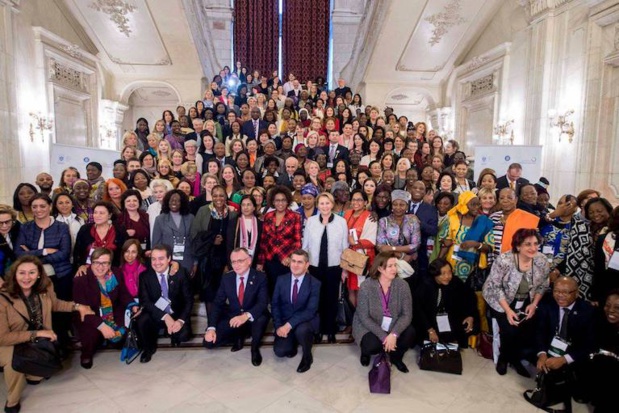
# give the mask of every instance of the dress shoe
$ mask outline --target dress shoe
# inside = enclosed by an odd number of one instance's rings
[[[397,361],[392,361],[392,363],[397,369],[398,370],[403,373],[408,373],[409,371],[408,367],[401,361],[403,360],[399,360]]]
[[[85,369],[91,369],[93,365],[93,360],[91,359],[82,359],[80,362],[81,367]]]
[[[231,352],[236,352],[241,350],[244,346],[244,341],[242,340],[236,340],[231,349]]]
[[[572,398],[576,403],[583,404],[587,404],[591,401],[589,399],[583,396],[572,396]]]
[[[529,372],[524,366],[521,362],[515,362],[517,363],[512,363],[512,365],[518,374],[524,377],[528,378],[532,377],[531,376]]]
[[[32,385],[36,385],[40,384],[43,380],[44,379],[40,380],[36,380],[26,379],[27,384]]]
[[[362,366],[369,366],[370,362],[370,356],[368,355],[363,355],[363,353],[360,357],[360,362]]]
[[[146,363],[150,362],[152,358],[152,354],[148,352],[143,352],[140,358],[140,363]]]
[[[298,353],[297,349],[294,349],[294,350],[286,355],[287,358],[294,358],[297,354]]]
[[[314,344],[320,344],[322,341],[322,334],[314,334]]]
[[[251,351],[251,361],[253,366],[260,366],[262,362],[263,359],[259,349],[256,349]]]
[[[496,366],[496,372],[500,375],[504,375],[507,373],[507,369],[508,363],[505,361],[499,359]]]
[[[309,370],[313,361],[313,360],[310,355],[310,357],[309,358],[303,357],[297,369],[298,374],[299,373],[303,373]]]
[[[5,404],[4,412],[7,413],[19,413],[21,408],[20,402],[14,406],[10,407],[7,406],[8,402]]]
[[[334,334],[328,334],[328,343],[336,343],[336,335]]]

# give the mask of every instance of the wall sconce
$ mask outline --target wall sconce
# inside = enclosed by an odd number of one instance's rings
[[[563,135],[567,135],[569,143],[572,143],[574,134],[575,134],[573,121],[570,121],[569,118],[574,114],[574,110],[571,109],[566,111],[563,115],[558,114],[556,110],[550,110],[548,113],[550,119],[550,123],[551,127],[558,129],[559,133],[559,143]]]
[[[34,142],[35,129],[39,131],[41,135],[42,142],[44,142],[45,131],[51,131],[53,127],[54,121],[51,119],[41,114],[40,112],[36,113],[30,112],[29,114],[31,121],[29,127],[29,134],[31,138],[31,142]]]
[[[116,137],[117,129],[113,124],[109,123],[110,124],[100,124],[99,128],[100,132],[100,148],[114,149],[116,142]]]
[[[500,144],[507,144],[506,142],[507,140],[506,138],[509,134],[509,144],[513,145],[514,139],[514,132],[512,126],[514,123],[514,119],[511,120],[499,122],[494,128],[493,132]]]

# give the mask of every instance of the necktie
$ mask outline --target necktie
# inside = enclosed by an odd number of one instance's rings
[[[160,279],[160,283],[162,295],[165,299],[169,299],[168,294],[168,285],[167,283],[165,273],[164,275],[163,273],[159,275]]]
[[[568,320],[570,312],[570,308],[563,308],[563,317],[561,321],[560,331],[559,332],[559,336],[563,339],[567,340],[567,334]]]
[[[329,151],[329,156],[330,160],[333,160],[335,156],[336,149],[336,145],[331,145],[330,152]]]
[[[259,129],[258,131],[259,126],[259,122],[258,120],[254,120],[254,124],[255,138],[258,139],[258,135]]]
[[[292,303],[295,304],[296,304],[298,297],[298,279],[295,279],[292,293]]]
[[[509,185],[512,190],[515,190],[515,183],[514,181],[510,181]]]
[[[242,306],[243,303],[245,286],[244,288],[244,277],[240,277],[240,283],[238,291],[238,296],[239,302]]]
[[[412,214],[416,214],[416,212],[418,208],[419,204],[413,204],[412,213]]]

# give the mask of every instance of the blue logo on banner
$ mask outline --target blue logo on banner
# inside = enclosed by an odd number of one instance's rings
[[[64,156],[60,156],[59,159],[60,162],[63,162],[64,160]]]
[[[532,162],[536,162],[537,157],[536,159],[536,157],[532,157],[531,160]]]
[[[505,161],[510,161],[511,157],[508,155],[506,156],[505,157]]]
[[[90,161],[89,157],[84,157],[83,161],[84,159],[84,163],[85,161],[86,163],[90,162]]]

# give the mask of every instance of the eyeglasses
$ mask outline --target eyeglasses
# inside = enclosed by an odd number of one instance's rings
[[[0,226],[10,226],[12,225],[14,221],[12,220],[8,220],[6,221],[0,221]]]
[[[236,260],[232,260],[231,263],[233,265],[237,264],[241,264],[247,260],[248,259],[247,257],[245,258]]]
[[[93,261],[91,265],[93,266],[104,267],[110,266],[111,262],[107,261],[105,262]]]
[[[573,290],[568,291],[562,290],[553,290],[553,294],[563,296],[567,296],[572,294],[579,290],[575,289]]]

